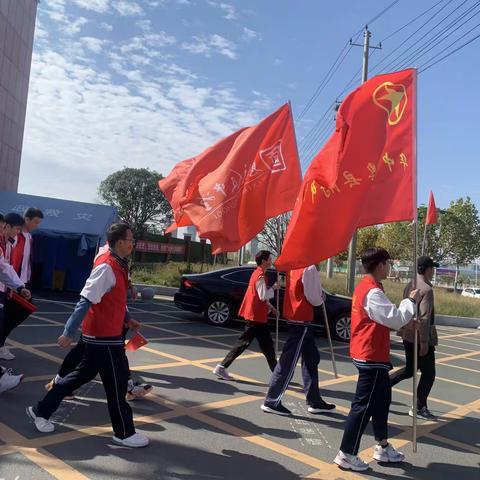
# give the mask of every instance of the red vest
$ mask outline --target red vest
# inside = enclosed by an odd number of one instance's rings
[[[99,303],[91,306],[82,324],[82,333],[85,335],[99,337],[120,337],[123,330],[127,302],[128,272],[113,256],[109,251],[96,257],[94,264],[94,268],[105,263],[111,267],[114,273],[116,281],[115,287],[109,292],[104,295]]]
[[[363,306],[365,298],[370,290],[377,288],[383,289],[382,284],[375,282],[370,276],[365,276],[355,289],[352,301],[351,328],[350,351],[350,356],[355,359],[360,360],[378,362],[390,362],[390,329],[381,325],[369,318]]]
[[[259,279],[264,278],[268,288],[267,280],[263,271],[259,266],[257,269],[252,273],[247,290],[242,303],[240,307],[238,315],[242,317],[246,320],[262,323],[267,323],[268,312],[269,310],[267,302],[260,300],[256,287],[256,283]]]
[[[286,274],[286,286],[284,300],[283,313],[285,318],[292,321],[298,321],[309,322],[313,321],[314,315],[314,310],[312,305],[307,300],[304,293],[304,289],[302,280],[304,269],[300,269],[292,270]]]
[[[12,248],[10,262],[16,272],[20,275],[21,273],[23,259],[26,239],[23,233],[18,233],[16,240],[16,244],[14,248]]]

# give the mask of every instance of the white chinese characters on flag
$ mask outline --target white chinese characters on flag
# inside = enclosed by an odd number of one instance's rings
[[[213,253],[237,250],[262,230],[267,219],[292,209],[301,183],[301,174],[290,106],[286,104],[255,126],[243,129],[226,138],[196,157],[190,169],[195,169],[196,175],[189,175],[186,171],[184,179],[180,179],[177,188],[177,198],[184,196],[173,208],[181,209],[181,215],[186,216],[197,229],[201,237],[211,239]],[[189,183],[183,181],[189,177]],[[183,189],[179,195],[179,186]]]

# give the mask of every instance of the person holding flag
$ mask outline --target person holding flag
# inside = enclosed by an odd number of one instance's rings
[[[420,347],[418,351],[418,367],[421,372],[421,376],[417,390],[417,416],[426,420],[435,420],[436,416],[431,413],[427,405],[427,399],[435,380],[435,347],[438,343],[438,337],[434,321],[434,295],[432,283],[435,268],[440,266],[429,257],[422,256],[417,259],[417,282],[416,287],[420,293],[420,298],[418,306],[418,315]],[[391,375],[390,380],[392,387],[400,382],[413,376],[414,362],[414,327],[410,324],[400,330],[399,334],[402,338],[405,351],[406,365]],[[413,282],[410,281],[404,291],[404,298],[408,298],[413,288]],[[413,406],[409,411],[409,415],[413,417]]]
[[[274,371],[277,363],[273,341],[268,326],[268,315],[271,311],[276,316],[276,309],[271,305],[270,301],[274,296],[274,290],[278,290],[280,287],[276,282],[270,289],[265,273],[267,269],[271,267],[272,263],[270,251],[262,250],[256,254],[255,260],[257,265],[256,269],[252,274],[242,303],[238,314],[245,319],[246,323],[244,331],[238,340],[238,342],[228,353],[222,362],[215,367],[213,374],[224,380],[231,380],[233,379],[227,371],[228,367],[248,348],[252,341],[256,338],[262,352],[266,358],[272,372]]]
[[[350,355],[359,373],[356,391],[347,420],[339,452],[334,460],[338,466],[355,471],[366,471],[370,466],[358,457],[361,438],[366,427],[371,418],[376,442],[373,458],[380,462],[402,462],[405,457],[388,442],[388,417],[391,400],[391,386],[388,372],[392,369],[390,358],[390,331],[400,329],[411,322],[416,312],[416,305],[421,297],[419,290],[411,290],[407,298],[403,300],[397,308],[386,296],[381,282],[388,277],[390,268],[390,255],[384,248],[373,247],[366,250],[361,256],[361,261],[366,274],[355,289],[352,301]]]
[[[325,402],[322,398],[319,391],[318,368],[320,357],[315,341],[314,333],[311,325],[314,317],[314,307],[321,306],[325,299],[318,270],[314,264],[304,269],[293,270],[287,273],[283,312],[283,316],[287,319],[288,331],[288,337],[284,346],[279,360],[273,372],[265,399],[261,408],[264,412],[287,416],[292,414],[282,403],[282,398],[293,376],[300,354],[302,357],[302,373],[309,413],[317,414],[335,409],[335,405]]]

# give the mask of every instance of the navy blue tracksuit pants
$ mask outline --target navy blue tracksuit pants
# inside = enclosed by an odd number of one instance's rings
[[[318,365],[320,361],[320,355],[316,345],[312,327],[307,323],[300,323],[298,324],[288,323],[288,338],[284,346],[279,360],[271,378],[268,391],[265,400],[265,405],[278,405],[281,401],[284,394],[293,376],[299,358],[302,357],[302,373],[307,404],[313,406],[322,401],[318,384]]]
[[[388,439],[388,417],[391,400],[392,391],[389,377],[388,368],[383,367],[377,368],[373,366],[367,366],[361,369],[357,366],[359,373],[356,391],[346,423],[340,450],[345,453],[353,455],[357,455],[359,450],[361,438],[371,418],[372,424],[374,436],[378,443]]]

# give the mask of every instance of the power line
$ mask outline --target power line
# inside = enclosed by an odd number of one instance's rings
[[[433,5],[408,22],[395,31],[390,34],[386,37],[381,40],[380,43],[383,43],[391,38],[404,29],[412,24],[417,20],[433,9],[445,0],[439,0],[438,2]]]
[[[392,62],[389,63],[386,68],[391,67],[392,71],[403,65],[411,64],[413,60],[421,58],[424,54],[439,45],[443,41],[464,25],[480,12],[475,13],[458,27],[449,32],[449,30],[480,5],[480,1],[477,1],[474,5],[470,7],[460,15],[454,19],[439,32],[436,33],[420,46],[415,49],[408,57],[404,58],[396,63],[394,61],[392,67]],[[440,22],[422,37],[423,38],[435,29],[438,25],[442,24],[445,19]],[[444,36],[444,38],[439,41],[429,49],[426,48],[443,36]],[[405,51],[398,57],[402,57],[411,47]]]
[[[451,4],[453,0],[449,0],[447,4],[444,5],[436,12],[426,21],[417,28],[409,37],[411,39],[420,31],[433,20],[436,16],[450,4]],[[402,42],[387,55],[374,66],[371,70],[373,72],[397,51],[404,46],[404,42]]]
[[[357,41],[363,30],[363,28],[351,36],[350,42],[347,42],[342,49],[316,89],[314,93],[296,119],[298,120],[302,119],[311,108],[333,76],[338,70],[344,61],[351,49],[352,38],[354,43]],[[372,24],[397,4],[401,0],[394,0],[394,1],[377,14],[367,22],[367,25]],[[348,48],[348,51],[344,51]]]
[[[426,62],[419,67],[419,73],[422,73],[437,64],[444,60],[465,47],[480,37],[480,33],[463,44],[442,57],[436,61],[430,64],[427,63],[429,62],[452,46],[460,40],[465,37],[465,35],[453,42],[435,55]],[[480,26],[480,24],[478,24],[470,30],[467,34],[474,30],[476,28]]]

